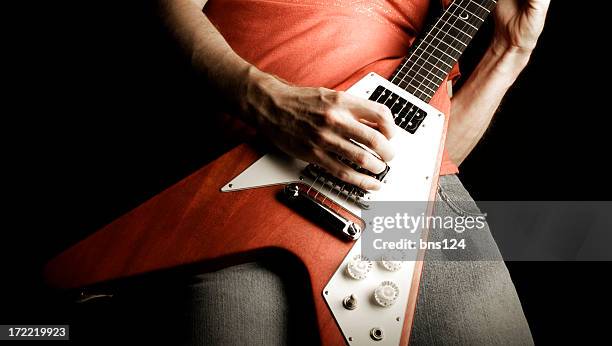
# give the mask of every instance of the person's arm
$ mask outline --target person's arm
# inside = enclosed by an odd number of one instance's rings
[[[390,111],[386,106],[339,92],[323,88],[296,87],[259,70],[236,54],[202,11],[207,0],[160,0],[160,13],[166,25],[191,59],[193,65],[209,86],[229,100],[232,107],[228,110],[254,126],[264,135],[282,150],[293,156],[319,165],[342,180],[366,189],[378,189],[381,183],[374,178],[358,172],[337,160],[335,155],[341,155],[374,173],[381,172],[386,166],[380,159],[348,140],[353,139],[370,147],[385,161],[391,160],[393,153],[389,140],[394,130],[394,122]]]
[[[550,0],[499,0],[494,13],[496,29],[492,43],[467,81],[452,99],[450,122],[446,142],[446,146],[451,160],[458,165],[462,163],[482,137],[507,90],[514,82],[527,63],[542,31]]]

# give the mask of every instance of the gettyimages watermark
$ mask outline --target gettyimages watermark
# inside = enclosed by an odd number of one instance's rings
[[[612,202],[591,202],[571,201],[557,202],[537,201],[438,201],[434,202],[373,202],[368,209],[362,212],[362,217],[367,225],[361,241],[362,255],[373,260],[414,261],[425,253],[425,260],[458,261],[494,261],[498,260],[521,261],[612,261]]]

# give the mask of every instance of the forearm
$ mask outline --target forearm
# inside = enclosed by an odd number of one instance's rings
[[[452,99],[451,114],[446,144],[450,157],[456,164],[460,165],[481,139],[489,125],[501,101],[508,89],[514,82],[529,60],[530,52],[520,51],[516,49],[498,49],[493,45],[487,51],[476,68],[462,87]]]
[[[248,76],[253,73],[254,67],[236,54],[202,10],[207,0],[159,0],[159,7],[163,22],[191,60],[193,67],[209,88],[211,88],[221,96],[229,99],[232,110],[240,110],[242,100],[241,96]]]

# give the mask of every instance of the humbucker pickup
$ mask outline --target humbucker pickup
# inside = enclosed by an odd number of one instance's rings
[[[391,110],[395,120],[395,124],[413,135],[417,130],[427,115],[427,112],[426,112],[410,102],[389,90],[383,86],[378,86],[372,93],[368,99],[385,105]]]

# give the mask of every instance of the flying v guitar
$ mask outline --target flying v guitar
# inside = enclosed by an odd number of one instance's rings
[[[262,156],[249,144],[240,145],[185,179],[64,252],[48,263],[44,271],[49,285],[63,289],[87,289],[106,282],[187,266],[209,271],[253,259],[267,251],[282,251],[298,258],[308,271],[321,341],[326,344],[374,345],[407,343],[410,335],[423,261],[394,262],[388,261],[374,262],[360,255],[360,235],[368,230],[361,216],[362,209],[377,201],[431,201],[434,197],[447,122],[443,114],[428,104],[495,4],[495,0],[455,0],[413,45],[389,81],[374,73],[369,73],[346,92],[384,104],[390,108],[398,128],[392,141],[396,154],[385,170],[374,177],[384,182],[383,188],[375,193],[344,184],[313,165],[275,153]]]

